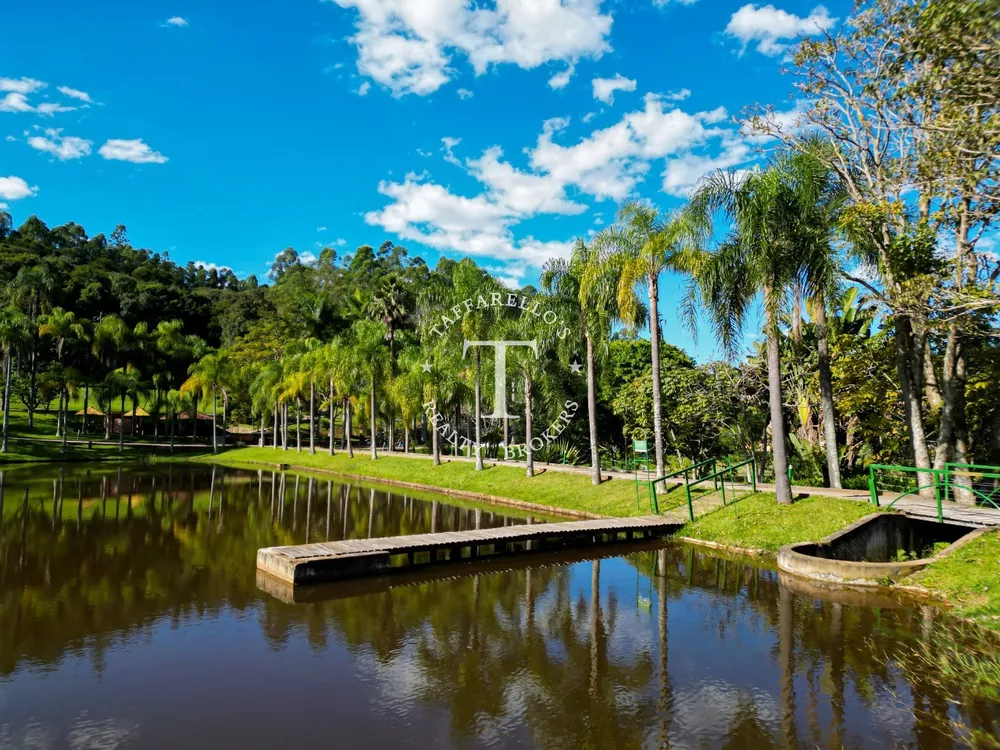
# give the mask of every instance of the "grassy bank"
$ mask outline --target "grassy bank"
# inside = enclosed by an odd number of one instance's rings
[[[357,452],[352,460],[340,451],[332,457],[325,453],[310,454],[304,451],[277,451],[271,448],[248,447],[224,452],[215,457],[204,453],[196,459],[224,463],[264,462],[270,464],[285,463],[295,467],[312,468],[352,475],[422,484],[449,490],[478,493],[548,506],[553,508],[587,512],[610,516],[632,516],[650,514],[648,499],[642,489],[637,507],[634,484],[631,480],[612,479],[596,487],[591,482],[589,475],[550,471],[528,478],[522,468],[486,463],[485,471],[477,472],[470,461],[450,461],[444,457],[440,466],[433,466],[429,458],[404,458],[396,456],[384,456],[373,462],[367,454]],[[660,495],[660,510],[683,501],[683,490],[676,490]],[[174,454],[173,460],[185,460],[191,457]]]
[[[967,544],[946,558],[905,579],[903,583],[920,586],[944,596],[953,607],[953,613],[994,630],[1000,631],[1000,532],[993,530]]]
[[[783,545],[795,542],[819,540],[872,512],[872,506],[858,501],[816,496],[804,497],[789,505],[778,505],[774,493],[759,493],[689,523],[681,531],[682,536],[738,548],[774,553]]]

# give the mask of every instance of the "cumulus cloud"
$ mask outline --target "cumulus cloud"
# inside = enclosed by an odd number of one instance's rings
[[[371,85],[369,81],[363,81],[359,87],[356,93],[360,96],[365,96],[369,93]]]
[[[141,164],[146,163],[165,163],[169,159],[162,154],[153,150],[141,139],[110,139],[100,148],[98,153],[106,160],[118,160]]]
[[[46,87],[46,83],[40,80],[24,77],[17,79],[4,77],[0,77],[0,92],[12,92],[24,95],[33,93],[41,89]]]
[[[52,102],[43,102],[36,107],[35,110],[38,114],[50,117],[56,113],[74,111],[78,108],[71,106],[67,106]]]
[[[620,201],[630,195],[656,162],[663,163],[662,190],[672,195],[685,195],[706,172],[716,168],[741,165],[754,159],[751,145],[736,128],[728,125],[725,108],[685,113],[666,97],[647,93],[643,107],[627,113],[613,125],[570,139],[567,118],[546,119],[533,147],[525,148],[526,168],[510,163],[500,146],[491,146],[472,158],[461,159],[454,151],[460,142],[456,137],[443,139],[444,158],[476,180],[480,189],[473,195],[461,195],[423,175],[408,174],[402,182],[382,181],[378,189],[389,201],[383,208],[366,213],[365,222],[441,250],[502,260],[507,266],[537,267],[550,257],[566,255],[572,246],[567,242],[514,237],[516,227],[535,216],[577,216],[588,209],[587,199]]]
[[[62,161],[80,158],[87,156],[91,153],[92,141],[77,137],[61,135],[61,129],[50,129],[45,130],[45,136],[32,136],[27,139],[28,145],[37,150],[48,153]]]
[[[166,27],[175,27],[179,28],[189,26],[188,21],[184,18],[179,16],[175,16],[169,18],[164,21],[163,26]]]
[[[749,44],[756,42],[757,51],[766,55],[773,56],[783,53],[790,44],[781,40],[791,40],[801,36],[818,35],[833,25],[838,19],[830,16],[824,5],[816,6],[807,17],[801,17],[777,8],[770,4],[759,7],[753,4],[746,4],[737,10],[732,16],[725,30],[726,34],[741,42],[741,56]]]
[[[471,90],[464,88],[459,88],[456,92],[460,99],[467,99],[471,98],[475,95]]]
[[[397,96],[408,94],[425,95],[437,90],[452,78],[454,57],[464,56],[478,76],[492,65],[513,64],[525,69],[532,69],[549,62],[564,61],[571,64],[581,58],[597,58],[611,49],[608,39],[613,18],[600,12],[600,0],[497,0],[494,8],[485,7],[468,0],[333,0],[339,7],[356,11],[355,33],[350,40],[358,50],[357,66],[360,73],[386,86]]]
[[[575,66],[571,63],[566,69],[550,77],[548,81],[549,88],[557,89],[564,88],[570,81],[575,72]]]
[[[9,200],[18,200],[36,195],[38,189],[37,186],[31,186],[22,178],[15,176],[7,176],[5,177],[0,177],[0,199]]]
[[[688,88],[683,88],[678,90],[669,92],[665,96],[666,98],[673,101],[683,101],[690,97],[692,92]]]
[[[10,112],[14,113],[34,111],[34,108],[28,103],[27,98],[23,92],[13,91],[5,95],[0,101],[0,112]]]
[[[592,82],[594,98],[610,105],[614,100],[614,95],[616,91],[635,91],[636,87],[636,81],[625,77],[617,73],[613,78],[595,78]]]

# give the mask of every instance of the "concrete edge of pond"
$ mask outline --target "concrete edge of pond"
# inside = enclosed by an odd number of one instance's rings
[[[895,562],[861,562],[823,558],[798,551],[803,548],[829,545],[858,528],[880,517],[881,513],[872,513],[817,542],[799,542],[785,545],[778,550],[777,559],[779,571],[820,582],[861,586],[880,586],[887,579],[904,577],[948,556],[988,531],[984,528],[976,529],[966,534],[939,552],[928,558]]]
[[[674,541],[696,545],[719,551],[750,557],[774,559],[775,553],[771,551],[762,549],[742,547],[706,540],[685,536],[673,536]]]
[[[493,505],[510,507],[527,511],[533,511],[549,515],[581,520],[603,520],[611,517],[605,515],[583,511],[561,508],[476,492],[443,488],[438,486],[320,468],[283,463],[233,459],[225,463],[213,461],[205,462],[223,465],[232,464],[255,468],[267,467],[273,470],[320,474],[342,479],[424,491]]]

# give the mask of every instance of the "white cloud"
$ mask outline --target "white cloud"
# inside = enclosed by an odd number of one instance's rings
[[[7,200],[17,200],[29,197],[33,197],[37,192],[37,186],[29,186],[27,182],[22,178],[15,176],[8,176],[6,177],[0,177],[0,198]]]
[[[743,54],[750,43],[757,42],[757,52],[771,56],[782,54],[790,45],[780,40],[791,40],[801,36],[818,35],[833,25],[838,19],[830,16],[824,5],[816,6],[807,17],[800,17],[769,4],[759,7],[752,4],[746,4],[737,10],[732,16],[725,30],[726,34],[740,41],[742,46],[739,54]]]
[[[546,120],[534,146],[524,150],[528,168],[521,168],[507,161],[499,145],[487,148],[475,158],[462,160],[453,152],[460,139],[443,138],[444,160],[462,168],[480,184],[476,194],[462,196],[422,175],[408,174],[402,182],[382,181],[378,190],[390,200],[386,206],[365,215],[366,222],[413,241],[419,241],[439,250],[502,260],[508,269],[514,266],[537,267],[552,255],[565,255],[571,243],[514,237],[517,226],[539,215],[578,215],[589,208],[583,198],[620,200],[628,196],[658,160],[663,166],[663,190],[673,195],[684,195],[709,170],[726,166],[738,166],[753,159],[751,143],[728,123],[724,108],[688,113],[676,107],[664,96],[646,94],[643,108],[625,114],[617,123],[574,140],[567,138],[569,120],[563,117]]]
[[[0,210],[6,210],[10,207],[9,206],[8,204],[4,202],[0,202]]]
[[[33,93],[45,87],[46,83],[39,80],[25,77],[16,79],[0,77],[0,92],[12,92],[22,94],[28,94]]]
[[[27,139],[28,145],[37,150],[48,153],[63,161],[80,158],[87,156],[91,153],[92,142],[82,138],[70,136],[61,136],[61,129],[46,129],[45,136],[32,136]]]
[[[0,112],[27,112],[34,111],[34,108],[28,103],[25,94],[18,92],[10,92],[0,100]]]
[[[359,87],[356,93],[360,96],[366,96],[369,92],[372,84],[368,81],[363,81]]]
[[[592,111],[585,114],[582,118],[582,123],[586,124],[590,122],[594,118],[596,113]]]
[[[350,40],[358,48],[358,71],[386,86],[397,96],[410,93],[424,95],[433,92],[450,80],[454,71],[451,65],[454,56],[463,54],[478,76],[492,65],[507,63],[529,70],[552,61],[574,62],[583,57],[597,58],[611,49],[607,40],[613,18],[600,12],[600,0],[497,0],[494,8],[483,7],[468,0],[334,0],[339,7],[357,10],[356,33]]]
[[[35,111],[39,114],[50,117],[56,113],[75,111],[76,107],[62,105],[52,102],[43,102],[36,107]]]
[[[58,91],[64,95],[71,98],[77,99],[86,103],[92,103],[92,99],[88,93],[80,90],[71,88],[67,86],[59,86]]]
[[[699,0],[653,0],[653,4],[658,7],[664,7],[671,4],[676,4],[683,5],[687,6],[692,5]]]
[[[9,135],[8,134],[5,138],[6,143],[7,142],[14,142],[17,140],[15,136]]]
[[[233,272],[231,268],[223,265],[219,265],[215,263],[197,260],[192,262],[196,267],[205,269],[207,271],[214,270],[218,272],[225,271]]]
[[[175,27],[186,27],[189,25],[188,22],[185,18],[179,16],[175,16],[167,19],[163,24],[164,27],[170,26]]]
[[[471,90],[463,88],[459,88],[456,92],[460,99],[467,99],[471,98],[475,95]]]
[[[613,103],[614,99],[614,95],[616,91],[635,91],[636,87],[636,81],[617,74],[612,79],[596,78],[592,80],[594,98],[603,102],[609,105]]]
[[[690,97],[692,92],[688,88],[683,88],[678,90],[669,92],[665,95],[667,99],[674,101],[683,101]]]
[[[445,153],[444,158],[446,162],[453,164],[457,166],[462,166],[460,161],[455,156],[453,152],[454,147],[458,146],[461,142],[461,138],[455,138],[446,136],[441,139],[442,143],[442,149]]]
[[[346,246],[347,243],[345,238],[338,238],[335,242],[336,246],[341,247]]]
[[[320,226],[316,227],[316,229],[317,232],[325,232],[327,229],[327,227],[325,226]]]
[[[570,81],[575,72],[575,66],[571,63],[566,69],[553,75],[548,81],[548,85],[553,89],[560,89],[565,87]]]
[[[126,161],[134,163],[165,163],[169,159],[160,153],[152,150],[142,139],[110,139],[100,148],[98,153],[105,159]]]

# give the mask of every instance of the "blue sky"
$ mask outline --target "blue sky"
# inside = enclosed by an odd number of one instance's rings
[[[697,179],[712,168],[752,164],[757,146],[741,137],[731,118],[756,101],[793,111],[791,81],[779,71],[786,47],[802,34],[814,34],[846,15],[848,4],[778,0],[775,6],[711,0],[492,0],[474,8],[469,0],[348,0],[288,2],[39,2],[6,7],[4,44],[0,46],[0,200],[18,224],[34,213],[51,226],[75,220],[94,234],[124,223],[134,244],[168,252],[176,262],[209,262],[264,277],[274,255],[290,245],[305,254],[329,245],[341,252],[390,239],[433,264],[441,254],[472,257],[513,284],[534,281],[541,262],[610,221],[621,198],[641,196],[666,209],[680,204]],[[717,353],[707,330],[695,345],[675,321],[680,279],[667,279],[662,304],[666,338],[705,359]]]

